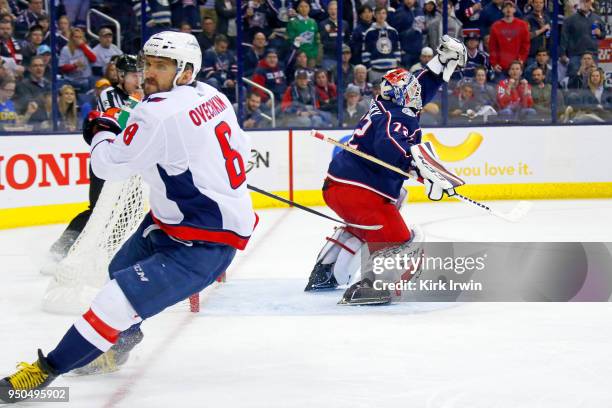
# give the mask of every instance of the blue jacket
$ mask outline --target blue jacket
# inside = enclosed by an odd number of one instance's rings
[[[476,68],[483,66],[487,71],[487,78],[490,79],[492,73],[488,53],[479,50],[473,57],[468,54],[465,66],[462,71],[463,76],[466,77],[472,78],[475,76],[475,72]]]
[[[391,25],[400,33],[404,32],[412,28],[413,23],[416,16],[423,16],[423,11],[416,3],[413,8],[409,9],[404,5],[398,8],[396,12],[390,15],[387,19],[390,25]]]
[[[419,59],[423,46],[424,38],[423,33],[417,30],[411,29],[400,34],[400,45],[403,52],[401,60],[404,67],[408,68],[419,61]]]
[[[203,58],[201,75],[206,80],[214,77],[222,87],[225,81],[230,79],[235,81],[237,70],[237,65],[235,57],[229,50],[224,53],[217,53],[213,47],[204,53]]]
[[[478,0],[461,0],[455,4],[455,14],[458,19],[462,22],[464,28],[480,28],[480,24],[479,20],[481,15],[482,9],[478,11],[474,12],[472,8],[475,4],[479,2]]]
[[[392,69],[398,66],[401,56],[401,47],[398,32],[394,28],[387,24],[384,28],[378,28],[375,23],[365,32],[362,53],[362,60],[365,65],[376,70],[385,70]]]
[[[352,57],[351,58],[351,63],[356,64],[362,64],[362,59],[361,57],[364,38],[364,35],[371,25],[371,23],[367,23],[360,18],[351,36],[349,44],[351,48]]]
[[[378,98],[371,101],[369,110],[360,121],[349,142],[350,146],[407,171],[411,168],[410,146],[421,142],[421,131],[419,123],[419,115],[392,102]],[[328,177],[333,180],[366,188],[392,200],[397,199],[404,181],[405,177],[370,161],[366,160],[347,151],[343,150],[333,158],[328,170]],[[434,74],[426,68],[416,73],[418,79],[421,84],[421,94],[423,105],[432,100],[443,82],[442,77]]]

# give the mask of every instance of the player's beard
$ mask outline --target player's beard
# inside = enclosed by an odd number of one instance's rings
[[[158,82],[154,80],[146,79],[144,82],[143,88],[145,96],[149,96],[152,94],[159,92],[159,87]]]
[[[154,93],[165,92],[169,91],[172,87],[171,85],[170,85],[166,87],[162,87],[160,86],[158,81],[157,80],[149,79],[145,79],[143,87],[145,97],[147,97]]]

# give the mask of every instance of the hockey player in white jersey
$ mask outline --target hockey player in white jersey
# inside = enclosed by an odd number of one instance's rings
[[[20,363],[17,372],[0,381],[0,401],[17,402],[10,391],[14,389],[35,390],[48,386],[57,376],[86,365],[108,351],[128,333],[132,336],[139,331],[139,323],[211,284],[230,264],[237,249],[244,249],[257,221],[246,186],[246,174],[243,159],[250,151],[248,139],[239,126],[231,105],[227,98],[210,86],[193,81],[201,67],[201,51],[195,38],[190,33],[162,32],[151,37],[143,47],[145,100],[134,109],[125,129],[121,131],[112,118],[102,116],[90,122],[85,136],[91,138],[91,165],[95,174],[105,180],[121,180],[139,173],[149,185],[151,210],[138,229],[119,250],[109,265],[110,280],[93,301],[90,309],[73,324],[54,350],[45,355],[39,349],[37,361],[32,364]]]

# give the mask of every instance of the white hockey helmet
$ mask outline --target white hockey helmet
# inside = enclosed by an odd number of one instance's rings
[[[185,70],[187,63],[192,64],[193,68],[193,72],[190,84],[194,81],[201,68],[202,59],[202,55],[200,47],[196,39],[192,34],[170,31],[163,31],[152,36],[147,40],[143,48],[143,56],[163,57],[172,59],[176,61],[177,69],[176,75],[173,81],[173,86],[177,85],[177,81],[180,76]]]
[[[381,97],[391,101],[401,106],[415,109],[418,111],[422,110],[421,86],[416,77],[408,71],[402,68],[399,68],[388,71],[382,78],[380,86],[381,93]]]

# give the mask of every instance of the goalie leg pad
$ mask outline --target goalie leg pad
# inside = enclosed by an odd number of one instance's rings
[[[363,277],[371,279],[373,283],[377,280],[388,283],[403,280],[407,281],[420,272],[419,268],[419,264],[415,267],[416,260],[420,258],[424,239],[423,231],[417,226],[411,227],[412,236],[410,240],[400,244],[386,248],[381,249],[371,254],[368,260],[367,268],[367,272]],[[393,260],[393,262],[386,261],[389,259]]]
[[[346,247],[353,250],[344,250],[340,252],[333,268],[333,274],[339,285],[347,285],[359,270],[363,247],[367,246],[361,240],[356,237],[352,237],[344,243]]]
[[[385,284],[403,281],[409,281],[420,273],[419,262],[415,268],[415,263],[421,255],[424,236],[420,228],[416,226],[411,229],[411,239],[403,243],[378,250],[370,255],[366,263],[360,273],[355,274],[357,278],[345,292],[339,304],[352,305],[375,305],[389,303],[393,296],[400,297],[402,292],[393,293],[387,289]],[[393,262],[388,263],[390,258]]]
[[[356,238],[352,233],[348,231],[343,227],[336,227],[332,236],[326,238],[326,243],[320,252],[317,258],[317,262],[320,262],[324,264],[330,264],[335,262],[342,251],[354,252],[357,249],[351,244],[346,245],[348,241]]]
[[[305,291],[331,289],[335,289],[339,284],[342,285],[347,283],[354,270],[350,265],[352,259],[364,243],[343,227],[337,227],[331,237],[326,237],[327,241],[317,257],[317,261],[310,275]]]

